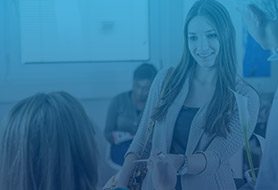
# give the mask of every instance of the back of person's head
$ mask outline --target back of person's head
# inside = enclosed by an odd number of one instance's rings
[[[278,30],[278,0],[249,0],[248,3],[248,8],[251,12],[249,14],[251,13],[252,17],[250,18],[245,19],[247,24],[247,28],[249,32],[253,37],[264,49],[268,49],[274,51],[277,55],[278,53],[278,34],[277,36]]]
[[[79,189],[86,190],[92,190],[96,189],[97,179],[97,150],[94,138],[94,131],[93,126],[84,109],[80,103],[72,96],[65,92],[55,92],[47,94],[37,94],[21,101],[12,108],[1,129],[0,144],[0,189],[7,190],[75,190]]]
[[[250,5],[252,5],[259,9],[259,10],[263,11],[263,12],[267,18],[267,19],[272,20],[277,20],[278,18],[278,0],[250,0]]]
[[[152,81],[155,77],[157,73],[157,69],[151,64],[147,63],[142,63],[144,64],[139,65],[135,70],[133,74],[133,79],[136,80],[147,80]]]

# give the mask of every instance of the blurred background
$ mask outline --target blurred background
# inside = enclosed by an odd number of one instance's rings
[[[64,90],[69,92],[75,96],[82,102],[95,125],[97,130],[97,139],[100,151],[100,187],[117,169],[109,163],[108,153],[108,144],[103,135],[108,106],[113,96],[131,88],[133,72],[136,67],[143,63],[151,63],[159,70],[163,68],[178,64],[183,48],[183,25],[185,17],[194,0],[120,0],[116,1],[112,0],[0,0],[0,119],[4,118],[10,107],[19,100],[37,92],[59,91]],[[237,32],[238,64],[238,74],[256,88],[261,97],[262,105],[256,133],[263,137],[269,110],[278,79],[278,65],[264,61],[269,53],[259,47],[245,31],[238,9],[241,1],[219,0],[228,8],[235,25]],[[244,170],[244,154],[240,152],[230,161],[234,166],[235,178],[241,178]],[[254,144],[254,155],[260,143],[255,139]],[[244,50],[248,47],[248,51]]]

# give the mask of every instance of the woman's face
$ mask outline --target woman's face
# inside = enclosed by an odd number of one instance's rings
[[[218,55],[220,47],[220,42],[219,42],[217,33],[215,28],[209,21],[209,20],[202,16],[196,16],[189,22],[188,27],[188,44],[189,50],[191,54],[200,67],[205,68],[212,68],[215,64],[217,55]]]

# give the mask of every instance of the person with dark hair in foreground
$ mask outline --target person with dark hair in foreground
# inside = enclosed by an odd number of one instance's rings
[[[151,64],[145,63],[138,66],[135,70],[133,74],[133,79],[132,88],[130,91],[124,92],[114,97],[111,102],[109,107],[107,116],[106,121],[105,132],[105,136],[107,140],[110,144],[110,157],[113,162],[117,166],[121,166],[124,160],[124,156],[137,130],[145,105],[148,95],[151,84],[156,75],[157,71],[155,67]]]
[[[12,108],[5,122],[1,127],[0,142],[0,190],[96,190],[98,176],[97,171],[97,159],[98,151],[96,146],[94,134],[94,128],[91,122],[81,104],[72,96],[65,92],[55,92],[47,94],[41,93],[22,100]]]

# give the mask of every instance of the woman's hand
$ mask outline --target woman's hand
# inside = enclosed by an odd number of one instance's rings
[[[150,172],[151,172],[153,185],[156,189],[163,190],[171,190],[175,189],[175,187],[177,180],[177,172],[183,163],[184,161],[184,157],[183,155],[171,154],[166,154],[160,153],[160,154],[153,156],[149,159],[148,167]]]
[[[121,186],[119,183],[119,171],[118,173],[110,178],[106,183],[102,189],[103,190],[112,190],[110,189],[117,190],[128,190],[128,188],[124,186]]]
[[[131,176],[135,166],[135,162],[133,161],[137,160],[137,156],[133,153],[129,153],[126,157],[124,163],[122,167],[116,176],[116,186],[119,187],[127,187],[129,180],[130,176]]]
[[[126,132],[118,131],[113,131],[112,134],[114,144],[118,144],[129,140],[133,139],[133,137],[130,133]]]

